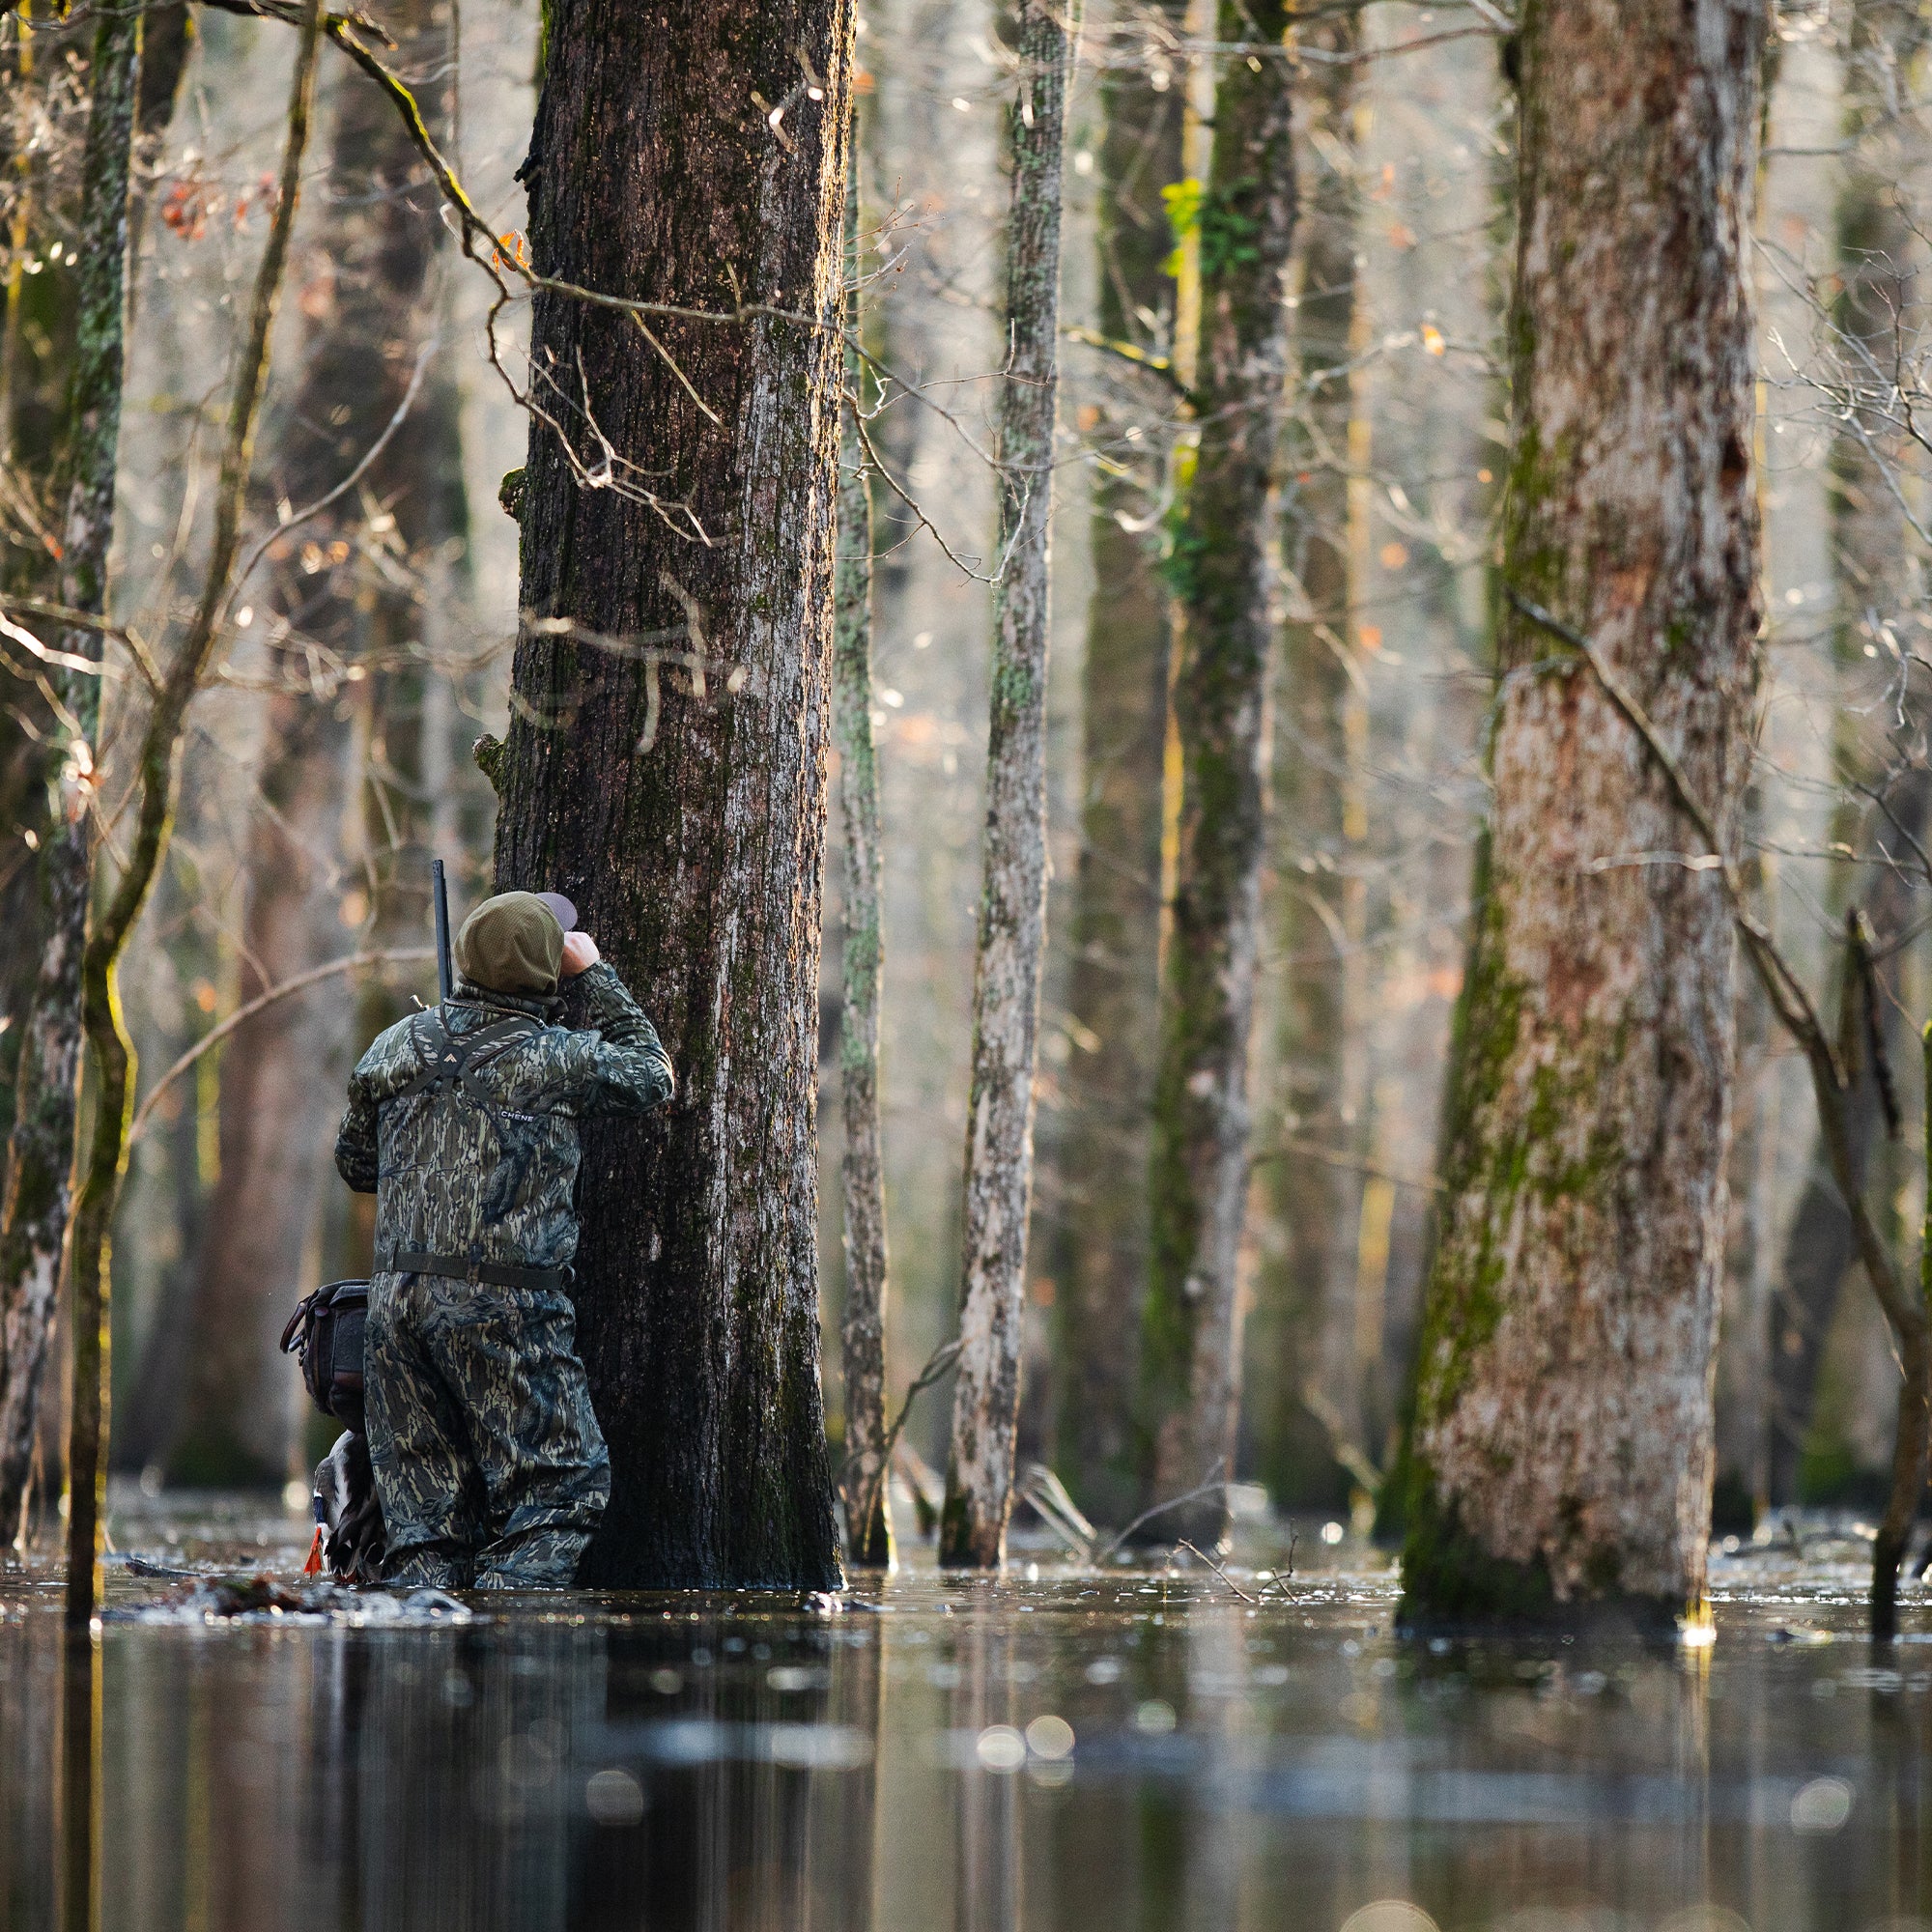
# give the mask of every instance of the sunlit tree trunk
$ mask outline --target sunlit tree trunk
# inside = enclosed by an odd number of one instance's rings
[[[365,485],[270,547],[256,625],[293,634],[270,655],[282,688],[270,695],[247,860],[238,1000],[244,1003],[302,970],[353,950],[372,908],[374,872],[355,867],[355,842],[345,840],[355,797],[354,686],[311,681],[311,644],[349,664],[423,634],[427,614],[395,580],[439,549],[460,522],[461,469],[451,420],[419,390],[412,422],[379,455]],[[351,1053],[348,990],[333,983],[273,1007],[244,1027],[221,1051],[219,1179],[210,1205],[186,1324],[194,1338],[167,1467],[171,1480],[198,1487],[282,1486],[297,1451],[298,1383],[277,1343],[309,1251]],[[379,90],[345,65],[337,83],[329,182],[306,276],[301,374],[270,432],[256,494],[258,515],[271,524],[279,501],[299,509],[327,495],[375,444],[405,394],[436,322],[435,261],[444,235],[437,200],[399,117]],[[407,74],[433,76],[420,97],[433,132],[447,125],[448,26],[431,26],[428,0],[409,0],[384,14]],[[364,663],[358,668],[393,695],[397,672]],[[367,502],[384,504],[387,522],[371,528]]]
[[[33,1007],[17,1063],[15,1111],[0,1214],[0,1534],[10,1533],[18,1517],[29,1468],[70,1211],[82,1033],[81,962],[93,872],[95,752],[100,714],[99,674],[58,668],[50,672],[65,713],[47,781],[58,791],[41,860],[43,923]],[[139,12],[103,14],[96,30],[89,71],[92,99],[83,166],[77,313],[65,465],[68,479],[61,547],[60,602],[73,610],[99,614],[106,609],[106,572],[113,524],[124,355],[130,167],[135,133],[141,27]],[[73,627],[57,634],[58,649],[72,658],[101,660],[100,634]]]
[[[1296,209],[1287,61],[1229,59],[1217,87],[1210,166],[1197,213],[1202,268],[1202,332],[1195,406],[1201,436],[1174,531],[1170,568],[1177,586],[1175,710],[1182,759],[1179,856],[1163,980],[1151,1183],[1151,1270],[1142,1334],[1140,1441],[1151,1502],[1179,1495],[1231,1471],[1241,1350],[1236,1291],[1250,1173],[1249,1047],[1258,964],[1276,599],[1272,509],[1287,352],[1286,288]],[[1281,41],[1287,9],[1225,0],[1216,18],[1219,42]],[[1218,1538],[1226,1521],[1225,1492],[1215,1490],[1151,1526],[1151,1533]]]
[[[1144,468],[1095,475],[1091,531],[1093,580],[1082,677],[1082,787],[1080,857],[1072,893],[1068,1002],[1074,1049],[1062,1074],[1065,1126],[1061,1137],[1062,1199],[1054,1264],[1055,1467],[1084,1510],[1099,1521],[1124,1522],[1137,1506],[1132,1434],[1137,1337],[1148,1266],[1147,1160],[1157,1017],[1161,819],[1168,657],[1168,591],[1159,572],[1157,522],[1161,476]],[[1160,191],[1181,177],[1181,90],[1155,86],[1139,65],[1118,64],[1103,76],[1096,327],[1110,341],[1171,359],[1175,282],[1166,270],[1173,241]],[[1088,435],[1131,465],[1138,461],[1122,432],[1174,407],[1170,385],[1152,377],[1134,384],[1126,360],[1106,365],[1121,398]],[[1163,10],[1178,24],[1181,6]]]
[[[967,1142],[958,1363],[939,1557],[945,1564],[991,1568],[1002,1563],[1013,1484],[1033,1155],[1037,1013],[1045,919],[1045,711],[1049,582],[1048,533],[1054,450],[1065,92],[1071,46],[1066,0],[1019,0],[1010,37],[1018,64],[1017,97],[1009,117],[1011,189],[1007,231],[1007,354],[998,405],[999,507],[989,728]]]
[[[1272,847],[1280,976],[1274,1144],[1264,1149],[1276,1240],[1261,1259],[1246,1337],[1246,1402],[1259,1477],[1283,1505],[1335,1507],[1342,1499],[1328,1431],[1304,1399],[1312,1382],[1345,1414],[1350,1392],[1326,1377],[1324,1340],[1338,1274],[1354,1287],[1349,1218],[1360,1182],[1333,1162],[1348,1151],[1344,1059],[1349,1012],[1345,883],[1350,860],[1351,612],[1349,453],[1355,391],[1348,371],[1356,314],[1357,185],[1354,180],[1358,15],[1346,14],[1297,30],[1297,41],[1340,59],[1310,66],[1302,89],[1304,194],[1298,222],[1299,291],[1294,313],[1294,366],[1301,396],[1283,459],[1282,540],[1290,604],[1279,684]]]
[[[611,0],[564,0],[550,13],[544,85],[529,158],[530,243],[540,272],[622,297],[700,309],[724,320],[650,319],[656,349],[629,317],[551,293],[534,302],[532,382],[548,421],[533,422],[523,502],[523,604],[545,627],[526,627],[515,660],[516,705],[499,770],[498,885],[564,891],[663,1032],[681,1092],[661,1122],[598,1123],[584,1132],[577,1337],[613,1461],[613,1493],[588,1573],[604,1584],[831,1586],[838,1572],[818,1370],[815,1110],[821,863],[831,701],[840,249],[854,26],[848,0],[781,0],[755,10],[713,0],[682,8],[676,26]],[[701,656],[702,679],[603,645],[614,636]]]
[[[1733,1041],[1733,924],[1719,874],[1675,856],[1697,846],[1644,742],[1574,648],[1509,603],[1499,639],[1490,868],[1460,1015],[1460,1062],[1446,1136],[1442,1226],[1422,1334],[1405,1585],[1413,1615],[1547,1618],[1615,1603],[1638,1619],[1662,1621],[1702,1598],[1712,1474],[1711,1366],[1723,1236]],[[1751,0],[1623,7],[1533,0],[1521,14],[1518,279],[1511,326],[1515,423],[1504,537],[1504,586],[1586,636],[1644,711],[1728,843],[1738,836],[1760,610],[1758,512],[1751,475],[1753,344],[1747,270],[1764,14]]]
[[[1833,316],[1852,380],[1863,388],[1883,387],[1893,361],[1895,326],[1916,309],[1919,240],[1895,183],[1910,160],[1893,115],[1927,30],[1921,10],[1890,0],[1861,0],[1852,11],[1845,71],[1845,135],[1850,151],[1835,213],[1840,290]],[[1889,682],[1889,657],[1877,629],[1919,609],[1922,590],[1910,530],[1884,469],[1899,458],[1849,431],[1834,440],[1831,459],[1833,559],[1837,618],[1833,640],[1841,689],[1835,742],[1841,779],[1873,783],[1901,748],[1864,742],[1872,717],[1889,714],[1865,660],[1866,646],[1883,653]],[[1819,1371],[1846,1275],[1856,1260],[1855,1234],[1821,1144],[1814,1144],[1812,1167],[1786,1242],[1772,1319],[1769,1495],[1774,1504],[1798,1501],[1800,1465],[1815,1409]],[[1882,951],[1907,931],[1916,899],[1913,854],[1887,812],[1872,811],[1864,832],[1882,857],[1856,888]],[[1859,1179],[1866,1181],[1883,1129],[1878,1086],[1867,1065],[1845,1103],[1847,1138]],[[1913,1058],[1912,1018],[1898,997],[1905,957],[1894,952],[1883,961],[1881,1024],[1893,1069]],[[1926,777],[1913,770],[1893,789],[1890,807],[1917,838],[1925,833],[1928,804]],[[1847,795],[1836,812],[1835,840],[1858,840],[1861,801]]]
[[[838,560],[833,673],[835,736],[839,758],[838,797],[843,857],[842,992],[839,1041],[844,1303],[841,1329],[844,1404],[844,1470],[841,1486],[847,1555],[854,1564],[884,1567],[893,1561],[893,1533],[887,1503],[885,1310],[888,1265],[879,1091],[879,1008],[882,956],[882,858],[878,777],[872,720],[872,547],[871,480],[854,415],[864,387],[862,360],[849,344],[844,363],[847,393],[839,458]],[[856,143],[845,202],[846,274],[856,278],[859,263],[859,188]],[[847,302],[847,327],[857,331],[857,296]]]

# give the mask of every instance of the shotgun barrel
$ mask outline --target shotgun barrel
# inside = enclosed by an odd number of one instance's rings
[[[432,872],[435,934],[440,998],[447,1002],[453,995],[453,980],[446,885],[444,864],[440,859],[432,860]]]

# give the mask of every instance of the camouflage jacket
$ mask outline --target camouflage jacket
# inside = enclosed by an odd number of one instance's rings
[[[377,1194],[376,1267],[390,1271],[395,1254],[413,1250],[520,1267],[562,1268],[573,1261],[579,1236],[574,1196],[580,1162],[579,1121],[602,1115],[642,1115],[668,1100],[673,1090],[672,1067],[654,1029],[611,966],[600,962],[570,982],[582,1007],[581,1029],[554,1023],[561,1002],[483,992],[459,980],[454,999],[435,1011],[453,1039],[522,1014],[537,1023],[524,1037],[478,1058],[462,1091],[405,1091],[422,1080],[441,1040],[429,1013],[416,1013],[384,1031],[364,1054],[349,1082],[350,1102],[336,1144],[336,1167],[353,1189]]]

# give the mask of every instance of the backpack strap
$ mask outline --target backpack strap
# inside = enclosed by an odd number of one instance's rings
[[[439,1009],[411,1016],[412,1037],[424,1063],[423,1071],[396,1093],[396,1099],[461,1087],[474,1097],[482,1097],[471,1085],[469,1075],[511,1046],[540,1030],[540,1023],[526,1015],[511,1015],[461,1036],[451,1035]]]

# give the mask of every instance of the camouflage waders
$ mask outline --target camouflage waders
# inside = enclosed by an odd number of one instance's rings
[[[384,1580],[450,1588],[564,1588],[610,1497],[610,1462],[575,1347],[574,1308],[565,1291],[579,1237],[574,1197],[580,1160],[578,1122],[592,1115],[642,1115],[670,1097],[672,1070],[657,1035],[613,970],[600,962],[571,983],[580,1026],[546,1024],[558,1002],[488,992],[460,981],[455,1000],[388,1028],[357,1064],[335,1157],[350,1186],[377,1194],[376,1264],[364,1344],[366,1435],[388,1540]]]
[[[388,1541],[384,1578],[410,1587],[565,1588],[610,1497],[610,1462],[574,1345],[574,1310],[563,1293],[495,1287],[424,1274],[383,1273],[373,1281],[365,1344],[367,1432]]]

